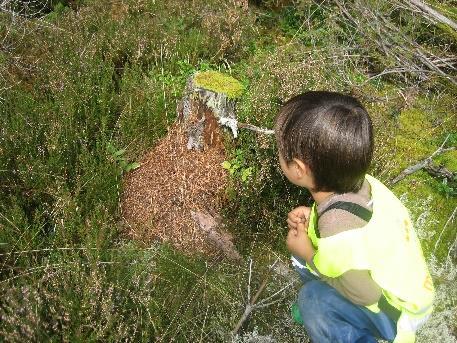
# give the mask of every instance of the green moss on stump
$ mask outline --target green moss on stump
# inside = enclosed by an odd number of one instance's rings
[[[222,93],[226,94],[230,98],[237,98],[241,96],[244,90],[244,86],[240,82],[234,78],[228,75],[219,72],[213,71],[207,71],[203,72],[200,72],[195,75],[194,80],[197,86],[214,92]]]

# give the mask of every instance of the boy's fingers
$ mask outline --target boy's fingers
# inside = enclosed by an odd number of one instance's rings
[[[307,233],[307,227],[304,222],[299,222],[297,225],[297,232],[300,231],[298,232],[303,232]]]
[[[298,218],[301,220],[306,219],[309,217],[310,211],[310,207],[300,206],[296,208],[289,212],[288,217],[292,218]],[[299,219],[295,220],[298,221],[298,220]]]
[[[310,208],[305,206],[299,206],[292,210],[291,213],[293,213],[298,216],[303,216],[309,214],[310,210]]]
[[[295,209],[290,212],[289,212],[288,216],[292,218],[300,218],[304,216],[304,213],[298,208],[296,209]]]
[[[297,222],[289,218],[288,217],[287,222],[289,229],[296,229],[297,225]]]
[[[306,218],[305,216],[297,216],[293,214],[289,213],[288,218],[287,220],[293,223],[303,222],[307,219]]]

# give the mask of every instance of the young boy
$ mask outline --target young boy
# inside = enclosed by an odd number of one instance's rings
[[[289,212],[287,221],[289,228],[286,243],[292,255],[292,261],[304,282],[292,311],[296,319],[303,324],[312,341],[317,343],[334,342],[376,342],[375,337],[398,343],[415,342],[415,332],[431,315],[434,289],[421,249],[406,208],[381,182],[366,174],[373,155],[373,140],[371,120],[363,106],[352,97],[330,92],[308,92],[290,99],[281,109],[276,124],[276,134],[281,168],[290,182],[309,190],[315,202],[311,208],[300,206]]]

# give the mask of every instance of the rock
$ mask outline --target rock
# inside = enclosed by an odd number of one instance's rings
[[[239,253],[235,248],[232,242],[232,236],[226,232],[221,229],[221,224],[220,220],[206,213],[198,211],[197,212],[191,211],[191,215],[194,220],[199,226],[203,232],[207,235],[207,238],[229,258],[232,260],[236,260],[240,261],[243,259]]]

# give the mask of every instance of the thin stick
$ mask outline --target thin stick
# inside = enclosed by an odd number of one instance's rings
[[[249,130],[264,134],[271,135],[273,135],[275,131],[270,129],[261,128],[250,124],[244,123],[238,123],[238,127],[241,128],[249,129]]]
[[[443,229],[440,234],[435,244],[434,248],[433,253],[435,253],[438,246],[442,237],[442,236],[450,222],[453,221],[455,216],[457,212],[457,206],[456,206],[451,214],[448,219],[443,228]]]
[[[419,8],[419,9],[427,14],[434,19],[440,22],[449,26],[455,30],[457,30],[457,23],[432,8],[423,2],[419,0],[409,0],[408,2]]]
[[[451,257],[450,255],[454,248],[457,244],[457,234],[456,237],[453,243],[450,247],[448,251],[448,253],[446,259],[445,265],[447,266],[448,262],[450,263],[451,261]]]
[[[372,76],[362,83],[365,84],[372,80],[388,74],[392,74],[397,73],[401,74],[402,73],[424,73],[431,72],[431,71],[423,69],[409,68],[396,68],[392,69],[386,69],[383,71],[377,74]]]
[[[296,280],[294,280],[292,281],[278,291],[276,292],[272,295],[264,299],[261,300],[258,305],[262,305],[266,304],[269,300],[273,298],[277,295],[281,293],[285,290],[291,286],[296,283]]]
[[[239,330],[245,321],[247,320],[251,313],[256,307],[255,303],[263,291],[267,284],[270,278],[272,273],[271,272],[278,261],[279,257],[273,264],[270,268],[268,272],[254,296],[251,300],[248,299],[249,303],[247,304],[244,312],[242,316],[235,327],[232,331],[232,334],[235,335]]]
[[[251,295],[250,293],[251,289],[251,284],[252,268],[252,258],[250,258],[249,269],[248,287],[247,292],[247,302],[249,302]]]
[[[440,154],[449,151],[454,150],[456,149],[455,145],[454,147],[444,148],[445,143],[446,143],[450,136],[449,134],[444,141],[438,149],[428,157],[424,159],[413,165],[409,166],[403,170],[400,174],[391,181],[390,184],[393,185],[397,183],[403,179],[407,176],[425,167],[431,163],[433,158],[434,157]]]

